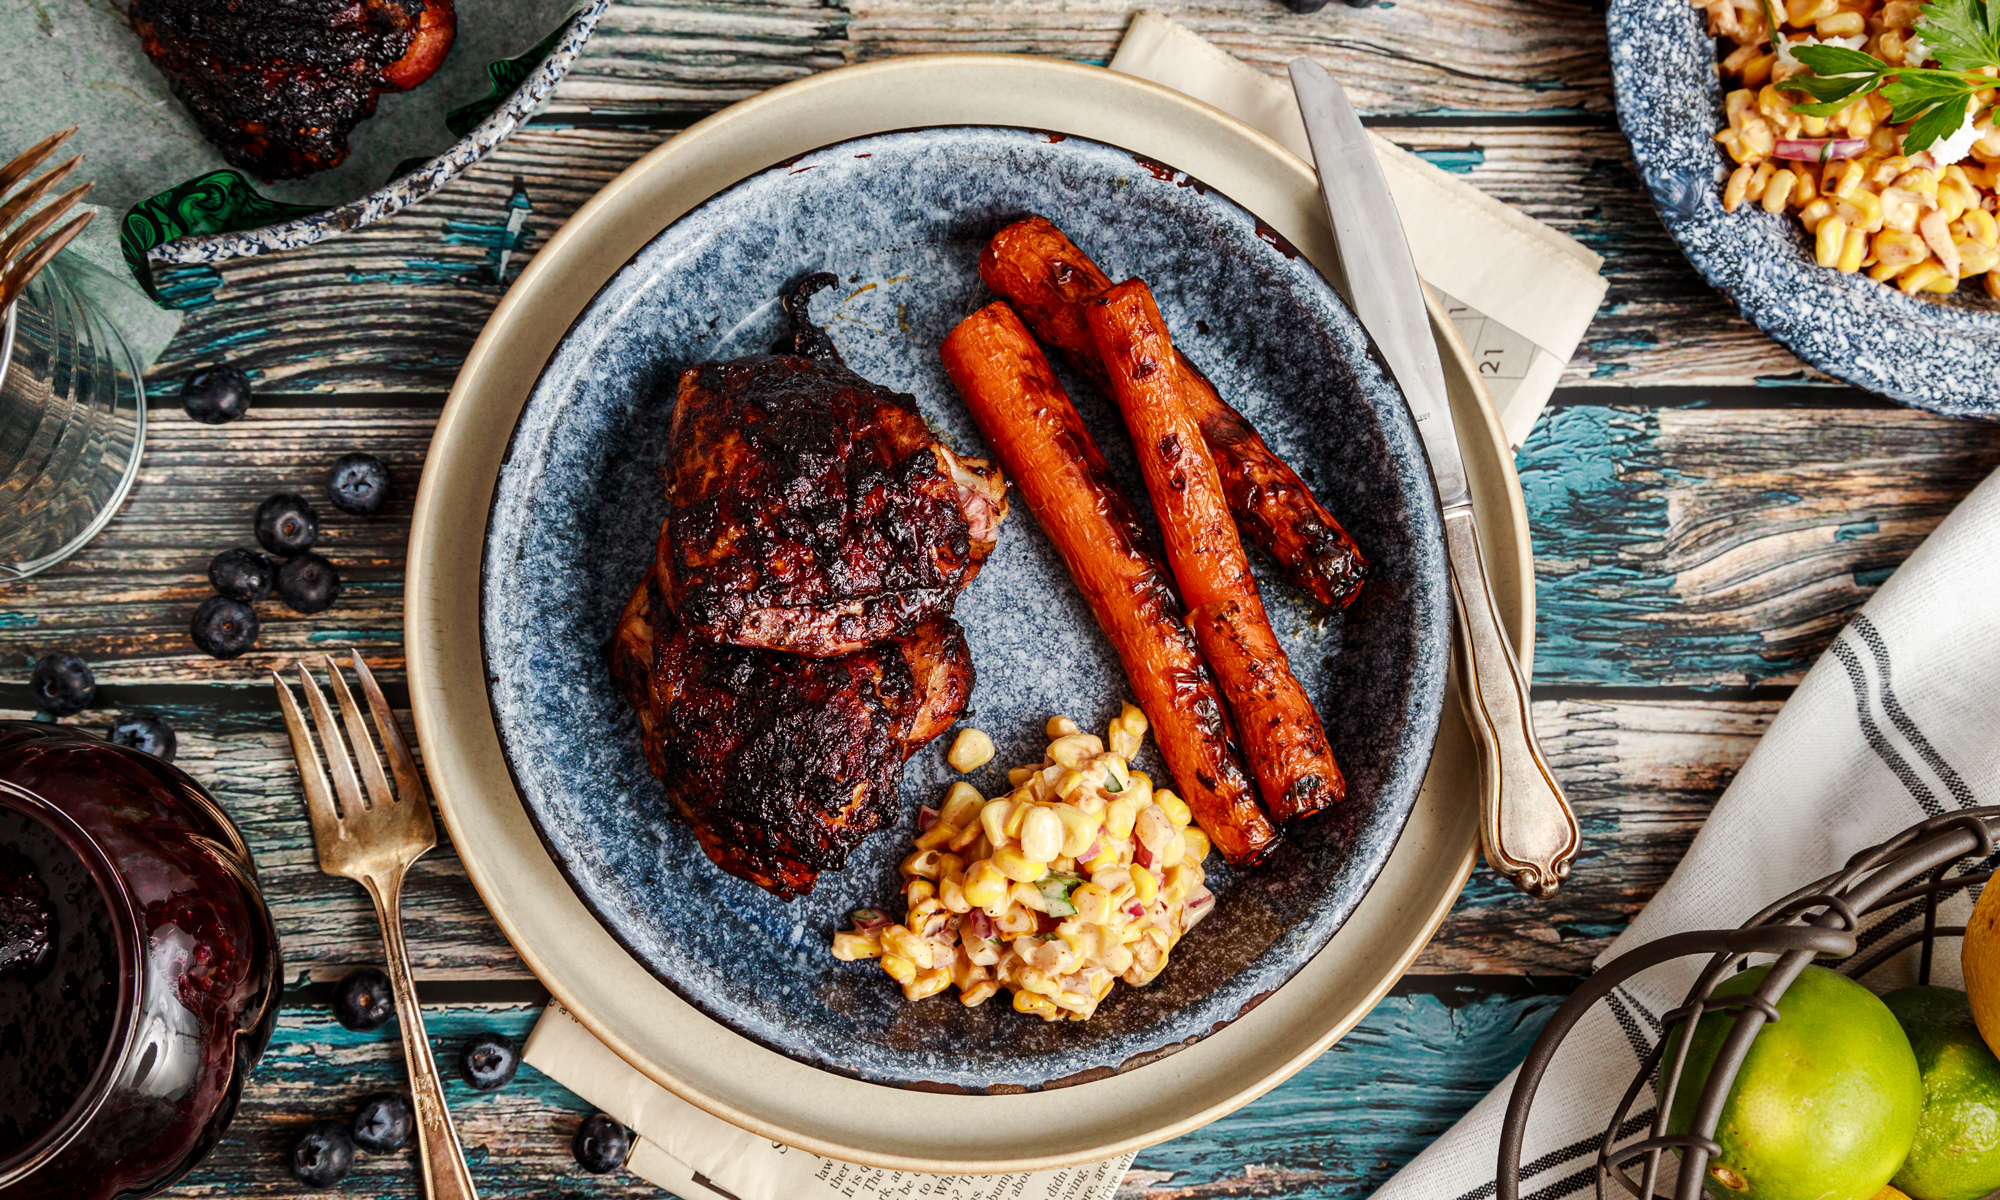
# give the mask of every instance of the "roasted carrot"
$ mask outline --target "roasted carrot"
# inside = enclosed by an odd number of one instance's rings
[[[1241,735],[1244,752],[1267,809],[1280,823],[1308,815],[1343,797],[1344,784],[1317,713],[1294,676],[1272,630],[1244,550],[1230,515],[1219,472],[1181,395],[1188,382],[1151,294],[1144,281],[1132,280],[1113,287],[1085,306],[1091,334],[1110,377],[1110,388],[1131,433],[1175,579],[1186,604],[1197,644],[1212,668]]]
[[[1216,464],[1232,514],[1244,536],[1276,561],[1288,582],[1330,608],[1351,604],[1363,582],[1369,564],[1352,538],[1316,499],[1296,473],[1272,452],[1247,419],[1225,402],[1205,376],[1181,355],[1190,380],[1182,393]],[[980,273],[989,288],[1015,305],[1036,337],[1059,350],[1077,370],[1108,391],[1108,379],[1081,308],[1112,285],[1108,277],[1049,220],[1036,216],[1015,223],[994,236],[981,254]]]
[[[1128,682],[1156,732],[1160,751],[1203,831],[1231,863],[1255,862],[1269,852],[1279,840],[1235,754],[1234,733],[1211,674],[1184,622],[1169,574],[1148,547],[1136,511],[1111,478],[1103,456],[1033,338],[1009,305],[999,301],[972,314],[939,347],[945,368],[1036,519],[1056,546],[1096,619],[1120,657]]]

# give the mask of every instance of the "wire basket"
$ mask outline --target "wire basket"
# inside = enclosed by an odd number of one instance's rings
[[[1994,873],[1990,861],[2000,829],[2000,807],[1985,807],[1932,818],[1850,858],[1845,867],[1778,900],[1739,929],[1697,931],[1666,937],[1623,954],[1592,975],[1554,1014],[1523,1063],[1503,1122],[1497,1180],[1497,1200],[1519,1200],[1522,1145],[1536,1091],[1560,1044],[1591,1008],[1619,986],[1645,970],[1680,958],[1705,955],[1711,958],[1680,1006],[1661,1017],[1663,1033],[1608,1120],[1595,1165],[1595,1188],[1598,1199],[1700,1200],[1707,1164],[1722,1151],[1713,1136],[1732,1083],[1762,1025],[1780,1019],[1775,1003],[1814,958],[1848,960],[1833,965],[1857,981],[1914,946],[1918,947],[1917,982],[1929,984],[1936,939],[1963,936],[1965,926],[1939,926],[1937,910],[1941,899],[1984,884]],[[1660,1069],[1674,1029],[1711,1013],[1737,1013],[1717,1053],[1685,1134],[1668,1134],[1666,1129],[1693,1036],[1682,1037],[1674,1062]],[[1710,994],[1752,955],[1778,956],[1762,984],[1749,994],[1712,999]],[[1657,1080],[1657,1112],[1645,1137],[1621,1146],[1615,1145],[1643,1094]],[[1857,958],[1863,923],[1881,913],[1893,930],[1922,915],[1922,927],[1890,939]],[[1671,1191],[1658,1191],[1671,1151],[1680,1157]]]

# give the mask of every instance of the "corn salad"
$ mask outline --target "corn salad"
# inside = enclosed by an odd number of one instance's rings
[[[1723,188],[1727,211],[1752,202],[1773,213],[1793,212],[1811,233],[1818,264],[1849,273],[1862,271],[1909,294],[1954,292],[1960,281],[1982,276],[1986,294],[2000,299],[2000,226],[1996,226],[1996,170],[2000,170],[2000,130],[1987,115],[1960,161],[1943,164],[1930,151],[1902,154],[1902,127],[1888,124],[1890,105],[1878,93],[1858,98],[1830,118],[1802,116],[1791,109],[1812,99],[1782,84],[1807,68],[1770,47],[1762,0],[1691,0],[1707,12],[1710,32],[1726,40],[1719,68],[1725,82],[1727,127],[1715,136],[1737,164]],[[1914,23],[1922,10],[1920,0],[1772,0],[1787,46],[1825,42],[1861,49],[1892,65],[1922,66],[1931,60]],[[1787,148],[1781,143],[1827,138],[1849,156],[1822,161],[1787,161],[1786,154],[1819,157],[1812,145]],[[1976,113],[1993,103],[1995,91],[1978,92]]]
[[[1016,1010],[1051,1020],[1089,1018],[1117,980],[1142,987],[1158,976],[1179,939],[1213,910],[1216,898],[1205,886],[1202,865],[1210,846],[1184,801],[1128,766],[1142,744],[1148,721],[1139,709],[1127,703],[1101,740],[1065,717],[1051,718],[1044,731],[1050,740],[1043,762],[1009,771],[1010,793],[989,800],[966,782],[953,783],[939,809],[923,809],[913,852],[900,866],[907,917],[900,925],[875,908],[853,913],[854,929],[835,933],[831,953],[843,960],[876,959],[912,1001],[956,987],[962,1004],[975,1007],[1006,987]]]

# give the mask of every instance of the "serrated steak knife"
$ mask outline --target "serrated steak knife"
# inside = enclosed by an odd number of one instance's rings
[[[1548,898],[1568,875],[1581,840],[1577,820],[1543,756],[1534,731],[1527,688],[1486,578],[1468,482],[1424,298],[1401,222],[1382,169],[1363,127],[1339,84],[1319,64],[1302,57],[1290,62],[1291,79],[1305,124],[1354,309],[1401,387],[1427,452],[1441,508],[1457,619],[1455,650],[1463,708],[1478,745],[1482,786],[1481,834],[1488,864],[1529,894]]]

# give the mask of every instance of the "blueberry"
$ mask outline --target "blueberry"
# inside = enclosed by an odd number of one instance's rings
[[[254,645],[260,630],[260,624],[254,610],[246,603],[220,596],[214,596],[203,602],[195,611],[190,630],[193,640],[198,648],[215,658],[228,659],[237,657]]]
[[[264,549],[279,556],[288,557],[309,549],[316,539],[318,531],[317,513],[301,495],[281,493],[270,497],[261,505],[256,515],[255,528],[257,539]]]
[[[95,696],[96,686],[92,670],[83,659],[74,653],[59,651],[47,655],[38,661],[32,671],[30,683],[34,701],[40,710],[57,717],[74,714],[88,707]]]
[[[395,1001],[390,979],[386,973],[376,968],[368,967],[355,970],[335,985],[332,1001],[333,1014],[340,1024],[352,1031],[372,1031],[385,1025],[395,1014]]]
[[[1287,8],[1292,12],[1298,14],[1307,14],[1317,12],[1326,6],[1329,0],[1285,0]],[[1361,0],[1361,4],[1355,0],[1346,0],[1350,5],[1358,7],[1363,3],[1373,3],[1373,0]]]
[[[233,548],[216,555],[209,564],[208,578],[218,593],[230,599],[250,603],[269,598],[275,581],[275,569],[270,560],[258,552],[243,548]]]
[[[165,763],[174,760],[177,748],[177,737],[171,725],[157,714],[127,714],[112,728],[109,737],[114,744],[131,748],[155,756]]]
[[[410,1144],[415,1130],[413,1109],[410,1102],[404,1095],[394,1092],[381,1092],[366,1097],[354,1113],[351,1123],[353,1141],[362,1149],[375,1153],[392,1153],[403,1149]]]
[[[477,1091],[491,1091],[506,1085],[516,1076],[520,1063],[519,1053],[514,1043],[504,1035],[491,1031],[475,1035],[465,1042],[461,1054],[461,1072],[466,1082]]]
[[[277,571],[277,593],[287,606],[303,614],[319,613],[330,607],[338,596],[340,585],[338,573],[331,563],[320,555],[308,552],[289,559]]]
[[[289,1165],[292,1176],[301,1183],[314,1188],[330,1188],[341,1182],[352,1170],[356,1145],[346,1126],[334,1120],[318,1120],[308,1125],[293,1144],[290,1153]]]
[[[181,396],[184,409],[192,419],[207,424],[223,424],[244,416],[250,407],[251,385],[248,376],[239,368],[227,365],[217,365],[191,375],[184,383]]]
[[[354,452],[345,455],[335,461],[328,473],[326,487],[329,499],[335,508],[350,514],[369,515],[379,510],[391,493],[391,479],[385,464],[378,458],[367,453]]]
[[[623,1165],[630,1148],[630,1134],[628,1129],[605,1113],[593,1113],[582,1122],[573,1138],[572,1148],[575,1159],[585,1171],[595,1174],[611,1173]]]

